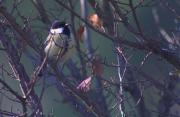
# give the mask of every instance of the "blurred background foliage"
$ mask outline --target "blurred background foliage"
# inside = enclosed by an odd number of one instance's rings
[[[52,22],[55,20],[65,21],[71,23],[71,13],[58,4],[53,0],[41,0],[42,3],[45,9],[44,9],[47,14],[50,21],[47,23],[41,19],[36,7],[33,3],[38,1],[36,0],[2,0],[1,6],[4,6],[7,10],[16,20],[23,30],[28,30],[32,31],[35,36],[35,41],[40,45],[43,43],[47,36]],[[143,32],[148,36],[152,38],[164,40],[160,32],[161,28],[167,31],[170,37],[174,38],[179,32],[180,1],[176,0],[133,0],[134,6],[138,5],[141,1],[144,6],[140,6],[136,9],[139,21],[142,27]],[[171,80],[169,76],[170,72],[175,70],[175,67],[165,60],[165,59],[158,55],[153,53],[144,61],[145,63],[140,67],[145,57],[148,52],[140,49],[130,48],[129,46],[123,45],[123,50],[125,55],[128,60],[128,66],[138,67],[161,83],[166,85]],[[44,82],[48,85],[45,91],[41,102],[43,107],[43,111],[46,116],[53,112],[55,117],[65,116],[63,117],[78,117],[80,116],[71,103],[68,103],[68,100],[64,99],[59,92],[56,87],[54,78],[45,75],[45,81],[42,80],[37,83],[35,89],[35,91],[39,96],[42,89],[41,83]],[[108,63],[116,63],[116,55],[114,45],[112,42],[90,28],[90,32],[93,48],[96,50],[95,53],[97,55],[103,60],[104,59],[108,61]],[[142,89],[143,97],[145,104],[147,108],[151,114],[151,117],[155,117],[159,114],[157,109],[159,101],[162,95],[162,92],[150,83],[151,82],[146,81],[142,83],[137,83],[137,86]],[[21,50],[25,53],[22,54],[21,60],[29,76],[31,76],[35,68],[39,63],[41,61],[33,61],[33,59],[27,55],[30,53],[35,58],[39,56],[29,47],[25,47]],[[125,110],[130,116],[135,117],[141,117],[136,109],[137,103],[133,100],[132,95],[125,91],[124,94],[124,104]],[[0,97],[1,102],[0,107],[4,110],[11,110],[18,113],[21,108],[20,104],[10,101],[1,92]],[[132,14],[131,9],[127,5],[119,4],[118,3],[119,2],[126,4],[130,2],[127,0],[116,0],[119,7],[119,8],[123,9],[128,12],[127,17],[128,22],[133,26],[136,27]],[[128,32],[128,31],[121,23],[118,28],[118,32],[125,40],[129,40],[135,42],[137,37],[133,34]],[[115,67],[110,67],[104,66],[104,70],[103,75],[106,79],[110,79],[112,77],[118,77],[117,71]],[[6,75],[7,76],[2,78],[15,90],[21,93],[18,82]],[[6,58],[6,53],[0,50],[0,65],[3,65],[7,70],[11,71],[8,62]],[[79,1],[75,0],[69,0],[73,3],[74,10],[77,14],[81,15],[81,6]],[[95,9],[90,5],[95,1],[91,0],[87,0],[88,4],[87,7],[88,11],[88,15],[96,13]],[[116,101],[113,96],[106,97],[107,104],[109,108],[113,107]],[[176,115],[174,114],[180,113],[180,109],[179,105],[174,105],[171,109],[172,114]],[[75,17],[75,22],[76,30],[78,30],[78,27],[83,24],[81,20]],[[118,109],[113,109],[110,113],[113,117],[118,116]],[[144,80],[144,78],[138,74],[135,70],[134,77],[138,80]],[[176,10],[178,16],[170,11],[165,5],[167,5]],[[177,96],[180,91],[177,85],[174,91]],[[97,0],[96,2],[99,6],[106,0]],[[155,11],[159,19],[158,24],[155,20],[154,15]],[[86,51],[86,48],[84,47],[84,43],[80,43],[82,51]],[[61,0],[69,7],[68,0]],[[69,71],[65,69],[65,74],[68,76]],[[106,96],[107,91],[103,91]],[[76,58],[78,63],[79,61],[75,56],[74,61]],[[90,90],[98,90],[93,88]],[[10,93],[6,95],[12,96]],[[12,5],[18,5],[15,7]],[[3,20],[2,15],[1,18]]]

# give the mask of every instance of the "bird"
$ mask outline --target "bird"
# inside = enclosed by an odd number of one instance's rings
[[[45,61],[48,61],[48,63],[53,64],[57,64],[59,63],[64,64],[67,60],[71,58],[75,52],[75,40],[71,38],[71,35],[70,24],[67,23],[63,21],[62,22],[57,20],[55,20],[52,24],[48,35],[44,43],[44,49],[45,57]],[[42,71],[41,73],[40,71],[38,76],[40,76],[42,75]]]
[[[47,56],[48,60],[56,62],[54,61],[61,61],[59,62],[64,63],[69,57],[72,53],[72,50],[74,50],[74,40],[72,40],[71,36],[70,38],[71,34],[69,27],[70,24],[63,22],[58,21],[54,21],[52,24],[49,34],[44,44],[45,46],[45,47],[44,51]]]

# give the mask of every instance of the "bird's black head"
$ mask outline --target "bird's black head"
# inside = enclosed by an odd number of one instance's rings
[[[51,28],[52,29],[57,29],[62,28],[63,29],[62,34],[64,34],[70,36],[70,30],[68,26],[69,26],[67,23],[58,21],[57,20],[53,22]]]

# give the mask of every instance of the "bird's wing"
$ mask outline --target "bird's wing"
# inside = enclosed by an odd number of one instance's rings
[[[45,48],[51,39],[52,37],[52,35],[49,34],[47,38],[44,43],[44,46]]]

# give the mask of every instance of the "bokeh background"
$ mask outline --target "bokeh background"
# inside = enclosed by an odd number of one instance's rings
[[[148,36],[152,38],[159,39],[164,39],[161,33],[162,29],[166,31],[168,35],[172,38],[178,38],[179,28],[180,2],[177,0],[156,0],[158,1],[150,0],[133,0],[134,6],[142,2],[143,6],[136,9],[139,21],[142,27],[143,32]],[[23,28],[29,26],[35,37],[33,41],[41,42],[45,41],[46,37],[48,34],[51,25],[44,23],[37,18],[41,18],[40,17],[36,8],[32,1],[36,2],[36,0],[2,0],[1,5],[5,7],[10,14],[15,18],[17,23]],[[162,57],[158,55],[153,53],[149,55],[141,67],[142,62],[145,58],[148,52],[140,49],[132,48],[122,45],[123,51],[128,61],[128,66],[132,66],[138,68],[140,67],[146,74],[148,74],[164,85],[168,84],[171,80],[169,76],[170,72],[175,70],[176,68]],[[39,97],[42,89],[42,83],[45,82],[46,86],[41,103],[42,103],[43,109],[45,116],[50,116],[50,113],[54,113],[54,117],[77,117],[82,116],[75,109],[75,107],[65,99],[57,89],[56,85],[54,85],[56,82],[55,78],[47,75],[46,75],[36,83],[35,91]],[[114,43],[90,28],[89,29],[90,40],[92,41],[92,45],[95,50],[95,54],[103,60],[104,59],[111,63],[117,63],[115,50]],[[141,89],[145,104],[147,108],[151,114],[151,117],[155,117],[159,116],[158,109],[158,104],[163,92],[155,87],[152,83],[146,81],[142,83],[137,83],[137,86],[141,88]],[[51,23],[55,20],[65,21],[71,23],[71,13],[61,6],[57,4],[54,0],[41,0],[50,21]],[[23,64],[28,75],[31,76],[34,70],[39,63],[40,65],[40,60],[33,50],[29,47],[24,47],[22,56],[21,61]],[[12,97],[13,95],[4,90],[0,95],[0,108],[4,110],[10,110],[17,113],[21,110],[21,105],[15,102],[9,100],[8,97]],[[127,113],[131,113],[129,115],[133,117],[139,117],[140,115],[136,110],[137,102],[133,101],[132,95],[125,91],[124,94],[124,106]],[[0,77],[16,91],[20,94],[23,94],[20,90],[19,82],[5,73],[4,77]],[[127,29],[120,23],[118,28],[118,32],[123,35],[123,39],[128,40],[135,42],[137,37],[127,31]],[[103,75],[106,79],[110,79],[112,77],[118,77],[117,70],[115,67],[110,67],[104,66],[104,70]],[[8,61],[6,57],[6,53],[4,51],[0,51],[0,65],[4,67],[7,70],[12,72]],[[76,0],[70,0],[73,4],[74,10],[77,14],[81,15],[81,8],[80,1]],[[174,104],[170,109],[170,114],[179,116],[180,108],[178,104]],[[86,10],[87,8],[87,15],[95,14],[96,12],[92,7],[90,3],[86,1],[87,3]],[[106,98],[107,104],[111,108],[116,101],[113,96],[109,96]],[[136,27],[132,13],[133,12],[129,12],[127,16],[128,17],[128,21],[132,26]],[[76,31],[83,22],[75,16]],[[109,114],[113,117],[119,116],[117,109],[112,109]],[[179,85],[178,81],[173,91],[179,98]],[[139,76],[139,72],[134,72],[135,80],[144,80],[142,76]],[[176,11],[177,15],[171,12],[165,5],[168,5]],[[86,51],[84,42],[80,43],[82,51]],[[131,9],[124,5],[120,5],[120,8],[125,9],[128,11]],[[128,5],[129,1],[127,0],[116,0],[123,3]],[[19,14],[30,19],[27,21],[23,21]],[[77,55],[72,59],[79,64],[79,61]],[[69,71],[65,69],[63,72],[68,76],[69,75]],[[97,4],[101,4],[102,0],[96,0]],[[68,1],[62,0],[68,6]],[[33,60],[30,55],[38,59]],[[92,90],[97,90],[97,89],[92,86]],[[16,8],[14,8],[15,3],[18,4]],[[155,21],[158,16],[159,22]],[[18,42],[14,41],[13,43],[17,45]],[[2,83],[0,87],[3,88]],[[105,96],[107,92],[104,91]],[[1,15],[1,21],[3,18]],[[87,72],[90,73],[90,70]]]

